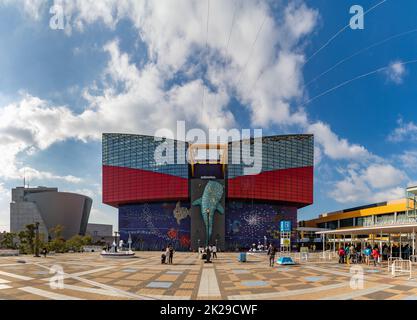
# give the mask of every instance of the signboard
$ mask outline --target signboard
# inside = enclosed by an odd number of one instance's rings
[[[291,243],[290,244],[290,239],[286,238],[281,238],[281,246],[285,247],[289,247]]]
[[[291,232],[291,221],[286,220],[282,220],[281,222],[280,220],[280,232]]]

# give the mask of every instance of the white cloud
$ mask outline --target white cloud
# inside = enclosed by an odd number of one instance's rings
[[[405,173],[389,164],[372,164],[367,167],[364,167],[358,164],[351,164],[345,169],[339,171],[345,178],[335,183],[333,188],[329,194],[332,198],[341,203],[370,203],[390,200],[399,199],[404,197],[404,192],[408,179]]]
[[[409,151],[406,151],[398,156],[399,159],[404,167],[405,168],[415,170],[417,169],[417,151],[413,150]]]
[[[394,61],[389,64],[389,66],[384,72],[388,80],[396,84],[401,84],[403,81],[406,71],[405,67],[401,60],[397,60],[399,61]]]
[[[306,121],[306,116],[303,111],[290,109],[290,100],[302,96],[301,81],[302,83],[301,69],[304,58],[297,45],[302,38],[313,30],[319,13],[300,2],[292,2],[283,10],[281,19],[274,20],[270,13],[268,4],[264,1],[239,2],[229,48],[226,55],[225,47],[235,7],[232,1],[211,1],[210,8],[209,31],[206,36],[207,4],[203,1],[126,1],[122,2],[110,1],[56,1],[64,6],[66,15],[71,16],[71,23],[74,27],[100,21],[112,28],[122,19],[126,18],[131,20],[137,29],[141,39],[147,44],[150,60],[145,68],[153,69],[157,73],[158,81],[167,82],[179,71],[192,76],[191,82],[201,78],[203,65],[207,64],[207,73],[204,80],[210,81],[223,95],[230,96],[236,93],[241,101],[248,105],[255,125],[284,124],[302,123]],[[196,58],[200,63],[189,65],[190,58]],[[257,34],[258,38],[253,49],[253,54],[248,57]],[[259,27],[264,21],[263,28],[258,35]],[[207,35],[208,51],[205,51]],[[258,78],[260,82],[252,88]]]
[[[361,161],[368,160],[372,155],[367,151],[365,147],[357,144],[350,144],[346,139],[342,139],[337,136],[331,129],[328,125],[322,122],[317,122],[308,126],[308,132],[313,133],[317,142],[322,148],[325,155],[332,159],[338,160],[343,159],[355,159]]]
[[[385,188],[394,186],[400,184],[405,180],[406,176],[403,172],[389,164],[371,164],[365,171],[362,177],[374,188]]]
[[[10,190],[7,190],[4,184],[0,182],[0,232],[7,231],[9,231],[10,222],[9,217],[9,204],[11,200],[11,195]]]
[[[0,5],[5,5],[7,6],[12,5],[16,6],[19,10],[21,10],[30,18],[36,21],[40,19],[43,13],[44,11],[45,13],[46,5],[48,4],[48,0],[0,0]]]
[[[410,121],[411,122],[406,122],[401,118],[399,118],[397,122],[398,126],[394,130],[388,137],[388,140],[393,142],[412,141],[417,141],[417,126],[414,122]]]

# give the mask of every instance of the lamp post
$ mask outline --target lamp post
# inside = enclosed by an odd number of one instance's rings
[[[35,225],[35,253],[34,257],[40,257],[39,252],[39,222],[36,222]]]
[[[115,248],[115,252],[118,252],[118,248],[117,250],[118,244],[118,236],[119,232],[117,231],[114,232],[115,236],[114,238]]]
[[[206,246],[209,246],[209,234],[210,218],[210,209],[208,208],[206,209],[207,217],[207,226],[206,241]]]
[[[129,248],[129,252],[131,252],[131,248],[132,240],[130,232],[129,233],[128,242]]]

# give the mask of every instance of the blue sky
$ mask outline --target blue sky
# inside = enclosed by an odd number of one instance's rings
[[[0,0],[0,151],[3,155],[0,161],[0,229],[8,229],[9,219],[10,187],[22,184],[24,172],[30,178],[30,185],[58,186],[61,190],[80,192],[90,195],[95,200],[90,221],[117,224],[117,210],[101,204],[101,133],[112,131],[151,134],[163,127],[174,128],[176,120],[186,120],[187,127],[262,128],[265,134],[314,133],[316,137],[315,204],[300,211],[299,219],[308,219],[327,211],[402,197],[406,186],[417,183],[417,122],[415,102],[417,98],[417,63],[402,64],[417,58],[417,3],[413,0],[393,1],[339,1],[321,0],[267,1],[221,0],[199,1],[108,1],[107,6],[98,1],[18,1]],[[324,47],[327,41],[348,24],[351,17],[349,10],[353,4],[361,4],[365,11],[380,4],[364,16],[364,30],[346,29]],[[64,30],[51,30],[49,8],[60,4],[66,16]],[[387,68],[351,82],[309,102],[313,98],[346,81],[382,67]],[[360,50],[361,52],[313,82],[308,82],[340,61]],[[385,39],[389,40],[368,50],[361,50]],[[201,109],[203,89],[205,108]]]

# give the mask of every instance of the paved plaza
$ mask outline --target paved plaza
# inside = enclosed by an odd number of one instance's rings
[[[285,299],[357,299],[361,300],[382,299],[417,300],[417,277],[408,281],[408,276],[392,277],[388,272],[386,267],[363,266],[364,284],[362,288],[352,289],[350,284],[352,275],[348,265],[340,265],[335,261],[304,262],[298,265],[269,267],[266,254],[249,255],[246,263],[237,262],[237,253],[220,253],[218,259],[211,264],[206,264],[198,258],[196,253],[175,253],[173,265],[160,265],[160,252],[137,252],[137,258],[128,260],[103,258],[97,253],[67,254],[59,254],[45,258],[35,258],[30,256],[0,257],[0,299],[52,299],[56,300],[93,299],[221,299],[227,300]],[[60,288],[59,271],[61,267],[64,287]],[[56,289],[50,286],[55,283]]]

